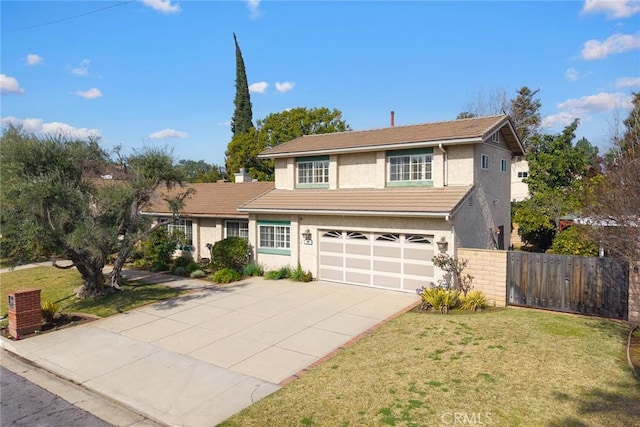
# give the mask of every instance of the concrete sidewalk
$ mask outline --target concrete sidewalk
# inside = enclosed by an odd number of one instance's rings
[[[213,286],[208,282],[140,271],[129,270],[125,273],[132,279],[156,282],[193,290],[186,295],[82,325],[17,341],[2,340],[3,347],[47,370],[106,396],[153,420],[175,426],[214,426],[277,389],[306,368],[396,313],[409,309],[418,303],[418,295],[324,282],[299,283],[286,280],[267,281],[256,276],[226,287]]]

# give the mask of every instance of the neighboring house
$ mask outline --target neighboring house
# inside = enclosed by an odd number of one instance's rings
[[[511,185],[510,162],[513,155],[523,155],[523,149],[507,115],[372,130],[303,136],[263,152],[259,157],[275,159],[275,189],[241,206],[239,211],[249,215],[249,240],[254,250],[254,260],[268,269],[299,265],[319,279],[412,292],[441,278],[441,272],[433,266],[432,257],[439,252],[438,243],[442,242],[443,251],[454,255],[457,247],[503,249],[509,247]]]
[[[528,183],[527,185],[522,179],[528,178],[529,170],[528,162],[524,158],[523,156],[513,156],[511,163],[511,201],[514,202],[521,201],[529,196]]]
[[[229,236],[248,237],[248,214],[237,211],[239,206],[274,188],[274,182],[252,182],[250,177],[245,171],[235,174],[236,183],[226,182],[188,184],[184,187],[174,189],[171,194],[182,192],[191,187],[195,192],[186,198],[184,208],[180,211],[178,220],[167,226],[170,231],[181,230],[186,236],[186,245],[193,246],[193,259],[208,258],[211,254],[206,244],[213,244]],[[171,217],[171,210],[160,194],[142,213],[153,216],[159,219]]]

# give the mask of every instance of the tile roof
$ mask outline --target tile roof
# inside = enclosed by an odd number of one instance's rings
[[[422,142],[424,146],[431,146],[441,143],[466,143],[480,142],[487,138],[497,130],[501,129],[502,134],[515,154],[522,154],[522,147],[507,115],[484,117],[395,127],[358,131],[351,131],[303,136],[284,143],[262,152],[259,156],[264,158],[277,157],[287,157],[297,155],[306,155],[344,151],[363,151],[373,148],[402,148],[406,146],[418,147]]]
[[[241,206],[239,210],[243,212],[281,213],[295,213],[337,215],[343,214],[362,215],[432,216],[443,216],[454,213],[459,204],[471,190],[473,186],[450,186],[441,188],[425,187],[394,187],[378,189],[365,188],[361,189],[319,189],[273,190]]]
[[[183,187],[179,187],[169,191],[165,189],[158,194],[154,199],[143,211],[150,214],[164,213],[169,214],[171,211],[166,202],[162,199],[162,195],[174,195],[185,192],[187,188],[193,188],[196,192],[187,197],[184,208],[180,213],[185,216],[202,217],[244,217],[248,215],[241,213],[236,209],[241,205],[274,188],[274,182],[249,182],[243,183],[217,182],[215,183],[199,183],[187,184]]]

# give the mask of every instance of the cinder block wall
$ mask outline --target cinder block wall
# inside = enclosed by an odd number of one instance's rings
[[[507,299],[506,291],[507,275],[507,251],[476,249],[458,248],[456,256],[460,259],[468,259],[469,262],[463,273],[473,275],[473,289],[482,291],[487,298],[489,305],[499,307],[505,307]]]
[[[635,324],[640,324],[640,270],[634,273],[634,269],[632,266],[629,273],[629,281],[628,304],[628,321]]]

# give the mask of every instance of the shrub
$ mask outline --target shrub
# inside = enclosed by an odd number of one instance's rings
[[[166,227],[160,227],[152,232],[143,243],[143,251],[145,260],[153,266],[156,263],[160,263],[169,264],[176,247],[177,239],[176,235],[170,235]]]
[[[454,308],[458,305],[460,290],[445,289],[438,287],[423,288],[422,287],[416,291],[421,297],[423,301],[422,309],[427,309],[432,308],[442,313],[447,313],[450,309]]]
[[[268,271],[264,274],[264,278],[267,280],[278,280],[288,278],[291,276],[291,269],[288,265],[284,267],[279,268],[281,269]]]
[[[291,271],[290,274],[290,278],[295,281],[304,282],[310,282],[312,279],[312,273],[309,271],[304,271],[301,267],[300,263],[298,263],[297,268]]]
[[[462,291],[465,296],[472,287],[473,276],[469,275],[470,274],[463,275],[462,272],[468,265],[468,259],[459,259],[446,254],[438,254],[432,258],[433,265],[445,271],[445,279],[448,287]]]
[[[185,268],[188,274],[189,272],[189,274],[194,273],[193,272],[201,269],[201,267],[198,263],[192,262],[185,267]]]
[[[174,267],[181,267],[185,268],[189,265],[193,263],[193,258],[192,256],[184,255],[184,254],[179,257],[174,259],[173,262]]]
[[[237,271],[233,269],[229,268],[225,268],[220,270],[213,274],[212,280],[217,283],[228,283],[236,281],[242,278],[241,274]]]
[[[52,322],[58,315],[60,311],[60,307],[59,304],[46,300],[41,303],[42,315],[46,322]]]
[[[161,261],[157,261],[153,263],[151,267],[151,271],[156,272],[164,271],[168,271],[169,269],[169,265],[165,262]]]
[[[202,278],[206,276],[206,274],[201,269],[197,269],[197,270],[191,272],[190,275],[191,278]]]
[[[261,265],[254,263],[248,263],[243,269],[243,276],[247,277],[254,276],[262,276],[264,273],[263,267]]]
[[[477,290],[474,290],[469,292],[466,296],[462,296],[460,299],[460,306],[463,310],[470,311],[479,311],[486,308],[487,302],[485,295],[481,291]]]
[[[586,237],[586,233],[581,233],[578,226],[572,226],[556,234],[550,249],[546,253],[582,256],[598,256],[598,245]]]
[[[179,266],[174,269],[173,273],[180,276],[187,276],[188,274],[185,268],[181,266]]]
[[[249,248],[248,243],[245,239],[235,236],[231,236],[219,241],[212,246],[210,250],[211,254],[211,264],[214,270],[228,269],[232,269],[239,273],[248,262],[249,258]]]

